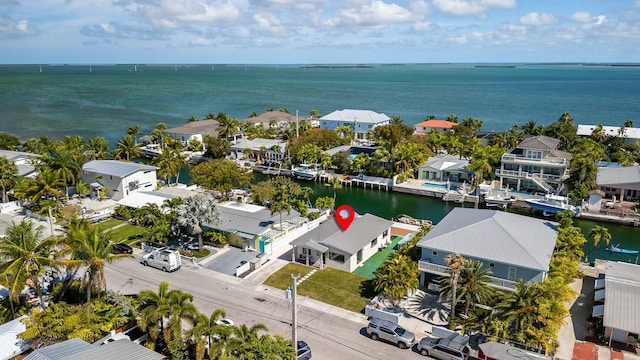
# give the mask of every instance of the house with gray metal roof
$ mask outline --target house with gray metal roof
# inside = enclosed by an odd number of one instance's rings
[[[614,195],[618,200],[631,201],[637,201],[640,197],[640,166],[630,166],[626,167],[602,167],[598,168],[596,180],[597,186],[605,193],[605,197],[611,199]]]
[[[517,147],[502,155],[500,168],[496,170],[496,175],[500,182],[502,187],[508,187],[517,191],[552,192],[558,194],[566,190],[562,183],[569,177],[570,162],[573,154],[558,150],[559,140],[551,137],[541,135],[528,138],[522,141]]]
[[[476,260],[482,262],[484,268],[489,268],[492,272],[492,277],[495,282],[491,285],[497,288],[513,290],[517,281],[522,279],[527,283],[542,281],[546,278],[551,257],[554,251],[557,237],[556,224],[548,221],[502,211],[465,208],[455,208],[435,226],[416,245],[423,249],[419,267],[422,272],[421,282],[424,286],[432,276],[449,276],[445,259],[448,255],[458,253],[468,260]]]
[[[242,121],[251,123],[257,126],[261,126],[266,129],[272,128],[285,128],[291,123],[295,124],[299,119],[297,116],[283,111],[268,111],[259,115],[242,120]]]
[[[168,134],[173,138],[182,142],[185,147],[189,147],[189,141],[196,140],[204,144],[204,136],[207,135],[214,137],[218,137],[219,121],[212,119],[204,119],[206,120],[201,120],[189,122],[181,126],[167,129],[162,131],[163,134]]]
[[[293,209],[288,214],[287,212],[279,213],[275,212],[272,214],[270,210],[263,206],[232,201],[222,203],[218,204],[219,218],[220,221],[216,224],[206,223],[203,225],[208,229],[220,231],[226,234],[235,234],[239,236],[236,242],[229,243],[233,246],[245,249],[250,248],[265,252],[270,253],[276,248],[283,245],[278,240],[292,230],[298,227],[299,225],[308,221],[308,219],[300,216],[300,213]]]
[[[346,231],[341,230],[333,217],[313,230],[306,233],[290,243],[294,248],[294,255],[297,260],[322,267],[326,266],[350,272],[354,270],[381,248],[391,243],[390,229],[394,222],[368,213],[363,215],[356,215],[353,221]]]
[[[88,359],[95,360],[128,360],[132,359],[141,360],[162,360],[167,358],[163,355],[155,352],[141,345],[126,339],[116,341],[101,345],[90,344],[78,338],[75,338],[38,349],[26,357],[25,360],[84,360]]]
[[[460,157],[448,154],[444,154],[428,158],[427,162],[418,168],[418,179],[424,180],[441,181],[463,182],[471,179],[472,171],[465,170],[470,162],[466,159],[461,159]]]
[[[606,265],[604,283],[605,296],[604,303],[603,324],[605,328],[605,337],[611,340],[629,344],[630,336],[637,342],[640,332],[640,265],[613,261],[608,261]]]
[[[15,151],[7,150],[0,150],[0,157],[4,157],[13,162],[17,166],[18,170],[17,175],[26,177],[33,178],[37,175],[37,172],[34,165],[38,160],[41,156],[41,155],[24,152]]]
[[[105,190],[105,197],[118,201],[126,197],[132,192],[141,191],[149,191],[154,190],[157,186],[157,167],[138,163],[115,160],[93,160],[86,163],[82,166],[81,179],[92,187],[92,189],[97,191],[101,189]]]
[[[275,139],[255,138],[256,139],[241,138],[231,145],[231,151],[235,153],[237,159],[243,158],[246,150],[250,150],[254,159],[259,159],[259,161],[268,160],[280,160],[284,159],[287,142]]]

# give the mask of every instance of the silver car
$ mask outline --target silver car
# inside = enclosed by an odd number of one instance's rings
[[[412,347],[415,342],[415,335],[411,332],[390,321],[374,318],[369,323],[367,330],[373,340],[384,340],[392,343],[403,349]]]
[[[425,337],[417,344],[417,350],[423,355],[442,360],[464,360],[468,358],[468,349],[465,345],[450,339]]]

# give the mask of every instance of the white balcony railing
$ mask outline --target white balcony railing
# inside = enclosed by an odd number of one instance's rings
[[[532,173],[521,171],[510,170],[496,169],[495,174],[499,176],[506,176],[519,178],[524,179],[535,177],[544,179],[545,181],[552,182],[559,182],[569,177],[566,175],[562,176],[558,175],[545,174],[541,175],[537,173]]]
[[[420,271],[429,273],[441,276],[449,276],[448,271],[450,267],[442,265],[432,263],[428,261],[420,260],[418,263]],[[507,290],[514,290],[515,288],[516,282],[491,276],[487,276],[493,281],[489,285],[495,288]]]
[[[567,162],[565,158],[546,157],[539,159],[532,158],[528,158],[523,156],[519,156],[511,154],[503,154],[501,158],[501,162],[511,162],[527,164],[533,164],[547,166],[566,166]]]

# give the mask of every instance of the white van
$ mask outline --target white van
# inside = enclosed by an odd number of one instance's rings
[[[171,250],[167,248],[159,248],[143,256],[141,263],[145,266],[149,266],[157,268],[162,270],[166,272],[172,272],[180,269],[181,265],[181,257],[179,251]]]

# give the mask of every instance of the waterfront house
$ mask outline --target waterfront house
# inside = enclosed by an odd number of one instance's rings
[[[640,197],[640,166],[621,167],[599,167],[596,179],[597,187],[605,193],[605,197],[611,199],[615,198],[621,201],[637,201]]]
[[[368,213],[363,215],[356,215],[350,226],[344,232],[332,218],[311,231],[291,242],[294,248],[294,258],[322,268],[326,266],[349,272],[353,271],[382,248],[390,244],[392,221]]]
[[[640,128],[629,127],[607,126],[602,126],[602,133],[609,137],[617,137],[624,138],[628,144],[629,143],[640,140]],[[598,125],[577,125],[577,135],[583,137],[591,137],[593,133],[598,127]]]
[[[24,319],[28,318],[25,314],[19,317],[0,325],[0,359],[12,359],[24,353],[30,349],[29,343],[25,340],[21,340],[18,336],[26,330],[26,326],[23,322]],[[0,296],[2,300],[7,299],[4,296]],[[8,296],[8,288],[6,296]]]
[[[452,131],[454,127],[458,125],[458,123],[453,122],[445,120],[430,119],[416,124],[414,126],[414,131],[415,135],[425,135],[433,131],[437,131],[441,132],[448,131]]]
[[[295,124],[299,119],[296,115],[293,115],[283,111],[268,111],[264,113],[241,121],[246,122],[253,124],[255,126],[261,126],[266,129],[273,128],[281,129],[287,127],[291,123]]]
[[[39,348],[23,359],[28,360],[81,360],[90,359],[95,360],[118,359],[155,360],[162,360],[167,358],[163,355],[155,352],[149,349],[144,346],[127,339],[122,339],[101,345],[97,344],[91,344],[78,338],[73,338],[68,340]]]
[[[350,126],[354,131],[355,140],[360,141],[364,141],[368,140],[366,136],[367,132],[378,126],[386,125],[390,123],[390,118],[383,113],[379,113],[369,110],[361,110],[346,109],[342,110],[337,110],[329,114],[324,116],[319,119],[320,127],[334,130],[338,127],[343,126]]]
[[[446,154],[442,155],[434,156],[429,158],[426,163],[418,168],[418,179],[423,180],[460,182],[469,181],[471,177],[471,172],[465,169],[469,165],[469,161],[465,159],[461,159],[457,156]]]
[[[269,254],[281,246],[287,244],[288,234],[297,229],[309,221],[306,217],[301,217],[299,212],[292,209],[288,214],[286,211],[282,213],[272,212],[266,207],[258,205],[232,201],[217,204],[220,222],[216,224],[210,223],[203,224],[206,228],[222,232],[226,235],[231,234],[239,235],[229,245],[247,250],[252,249]]]
[[[237,159],[243,158],[246,150],[249,149],[252,154],[252,158],[259,160],[257,161],[271,160],[281,161],[285,155],[285,150],[287,145],[287,141],[272,139],[256,138],[251,140],[245,137],[240,139],[231,145],[231,150]]]
[[[91,186],[94,191],[104,190],[106,197],[117,201],[125,198],[134,192],[149,191],[154,190],[157,186],[157,177],[156,173],[157,167],[133,162],[129,162],[114,160],[92,160],[83,165],[80,177],[83,181]]]
[[[189,145],[189,141],[196,140],[204,144],[203,140],[205,135],[209,135],[213,137],[218,137],[219,121],[212,119],[208,119],[206,120],[201,120],[190,122],[178,127],[167,129],[162,131],[163,134],[168,134],[173,138],[182,142],[186,149]]]
[[[514,149],[502,155],[500,168],[495,171],[502,187],[506,187],[518,191],[541,192],[548,193],[552,192],[558,194],[566,192],[566,188],[563,183],[569,177],[570,163],[573,154],[558,150],[559,140],[551,137],[541,135],[528,138],[524,140]]]
[[[606,265],[604,281],[604,305],[594,305],[593,315],[599,316],[598,312],[602,311],[602,319],[605,330],[605,337],[618,342],[636,346],[640,332],[640,290],[640,266],[624,262],[608,261]]]
[[[41,156],[41,155],[24,152],[15,151],[7,150],[0,150],[0,157],[4,157],[13,162],[17,166],[18,170],[17,175],[26,177],[30,178],[34,178],[38,175],[34,165],[38,160]]]
[[[495,282],[491,286],[501,289],[513,290],[516,282],[522,279],[527,283],[540,282],[546,278],[552,253],[555,247],[557,235],[554,224],[548,221],[502,211],[465,208],[455,208],[416,244],[423,252],[418,266],[422,272],[421,285],[425,287],[434,276],[449,276],[445,259],[448,255],[458,253],[468,260],[476,260],[482,262],[484,268],[488,268],[493,272],[492,277]]]

